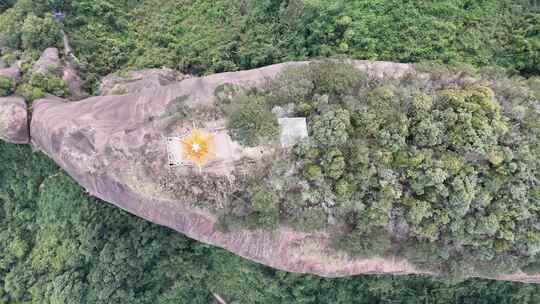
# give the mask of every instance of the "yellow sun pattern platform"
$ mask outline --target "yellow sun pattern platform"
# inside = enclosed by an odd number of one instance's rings
[[[169,165],[173,166],[186,165],[196,165],[200,170],[203,166],[216,157],[214,135],[208,132],[203,131],[196,128],[194,128],[188,133],[179,137],[167,137],[167,146],[169,162]]]
[[[243,147],[237,142],[231,139],[226,128],[222,127],[214,129],[199,129],[194,125],[192,129],[179,136],[171,137],[166,137],[168,160],[170,166],[190,166],[197,167],[201,172],[203,167],[216,172],[221,170],[221,172],[229,171],[234,167],[234,163],[246,158],[257,159],[266,152],[260,147]],[[289,148],[302,139],[308,137],[306,119],[301,117],[293,118],[281,118],[278,120],[280,127],[280,141],[283,148]]]

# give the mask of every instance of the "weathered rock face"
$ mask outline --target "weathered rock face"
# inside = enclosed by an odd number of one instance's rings
[[[60,76],[62,69],[62,64],[59,56],[59,52],[57,48],[47,48],[42,54],[39,59],[35,62],[32,68],[32,72],[35,73],[47,74],[50,73]]]
[[[88,95],[83,91],[83,81],[79,76],[76,68],[72,61],[73,60],[61,60],[59,50],[56,48],[47,48],[40,57],[34,64],[32,68],[32,73],[47,74],[52,74],[61,78],[65,82],[66,86],[70,93],[71,99],[78,100]],[[71,59],[70,54],[71,56],[69,45],[67,46],[64,51],[67,55],[67,59]]]
[[[282,227],[273,232],[255,231],[236,231],[225,233],[217,231],[214,226],[216,219],[214,215],[202,209],[192,207],[179,198],[169,195],[161,190],[160,173],[177,175],[181,179],[185,173],[180,169],[171,170],[167,162],[166,137],[182,133],[192,122],[175,120],[169,113],[179,99],[192,109],[211,105],[216,102],[215,91],[218,86],[228,83],[249,87],[261,85],[268,78],[273,78],[287,67],[306,63],[298,62],[274,65],[254,70],[219,74],[198,78],[190,78],[163,86],[141,84],[125,95],[92,97],[79,102],[66,103],[56,99],[42,99],[34,102],[31,129],[33,145],[50,156],[91,194],[152,222],[170,227],[200,241],[222,247],[239,255],[275,268],[293,272],[310,273],[330,277],[372,273],[405,274],[421,272],[405,260],[366,259],[350,256],[329,247],[330,236],[326,232],[304,233]],[[375,77],[400,77],[412,70],[411,66],[404,64],[362,61],[353,61],[354,65]],[[539,281],[540,277],[518,274],[500,279],[527,281]],[[217,129],[223,127],[223,122],[209,120],[203,123],[205,127]],[[101,91],[105,94],[112,86],[108,85]],[[210,168],[217,172],[224,168]],[[213,191],[209,188],[200,191]]]
[[[71,63],[67,63],[63,70],[62,79],[65,83],[70,93],[74,100],[78,100],[83,97],[87,96],[83,89],[83,82],[79,76],[77,72],[76,67],[75,69]]]
[[[62,29],[64,51],[64,61],[65,61],[63,73],[62,78],[66,84],[74,100],[78,100],[84,97],[88,96],[83,88],[83,82],[78,73],[77,64],[76,65],[77,60],[70,45],[68,37]]]
[[[29,130],[27,118],[27,108],[25,100],[19,97],[4,97],[0,99],[0,138],[8,142],[18,144],[25,144],[29,142]]]
[[[3,76],[9,78],[14,82],[16,83],[20,80],[22,76],[20,68],[16,66],[14,66],[12,67],[0,69],[0,76]]]
[[[163,68],[161,69],[148,69],[111,74],[103,78],[99,90],[99,95],[113,95],[134,94],[146,89],[156,88],[162,86],[168,85],[181,80],[185,78],[185,76],[178,72],[170,69]]]

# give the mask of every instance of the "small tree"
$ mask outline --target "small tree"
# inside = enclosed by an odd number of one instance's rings
[[[229,117],[228,124],[228,129],[230,130],[232,138],[247,146],[255,146],[265,141],[269,141],[277,138],[279,134],[279,128],[276,116],[266,107],[264,99],[250,96],[242,96],[230,105],[226,111]]]
[[[53,47],[57,45],[61,38],[59,25],[57,23],[50,14],[46,14],[43,18],[38,17],[30,13],[25,19],[21,29],[21,37],[22,47],[25,49],[34,49],[40,51],[48,47]]]
[[[342,145],[349,139],[348,131],[351,126],[349,110],[341,109],[335,109],[314,117],[311,126],[313,136],[319,145],[327,147]]]
[[[0,76],[0,97],[9,95],[12,91],[13,87],[13,83],[12,83],[11,79],[3,76]]]

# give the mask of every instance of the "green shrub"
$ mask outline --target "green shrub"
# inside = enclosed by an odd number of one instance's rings
[[[0,58],[3,62],[4,61],[7,66],[12,66],[17,61],[17,57],[16,53],[10,50],[7,50],[2,52],[2,56]]]
[[[382,2],[377,5],[359,1],[322,1],[234,2],[221,0],[194,2],[179,7],[174,1],[145,0],[136,2],[122,1],[38,1],[20,0],[7,13],[18,7],[22,15],[13,17],[10,22],[17,24],[5,33],[16,33],[17,47],[20,48],[20,30],[26,14],[31,13],[39,17],[50,11],[59,10],[67,13],[64,25],[80,60],[84,67],[84,76],[94,89],[102,76],[129,66],[144,68],[165,66],[178,69],[185,73],[201,74],[248,69],[280,62],[313,58],[344,56],[351,58],[405,62],[421,62],[426,61],[455,64],[464,63],[476,66],[499,65],[526,75],[538,75],[537,26],[538,14],[531,12],[529,3],[523,2],[490,0],[469,5],[427,4]],[[487,26],[470,28],[470,24],[477,22]],[[408,28],[407,39],[403,39],[403,28]],[[493,20],[511,20],[499,24]],[[417,27],[409,27],[413,22]]]
[[[321,181],[324,177],[321,167],[317,165],[313,164],[310,164],[306,166],[304,175],[308,180],[313,181]]]
[[[6,0],[1,3],[0,4],[0,13],[4,12],[6,10],[15,4],[16,0]]]
[[[266,229],[271,229],[277,227],[279,223],[279,199],[277,195],[265,188],[260,186],[255,186],[251,191],[251,203],[252,207],[256,213],[257,221],[259,228]]]
[[[521,140],[524,146],[510,146],[502,143],[509,131],[510,119],[499,103],[501,89],[495,84],[488,88],[472,78],[464,82],[456,78],[447,79],[450,70],[442,72],[439,80],[423,80],[412,75],[398,85],[390,80],[383,80],[373,84],[360,80],[348,83],[355,88],[348,91],[339,90],[329,82],[320,87],[302,87],[302,83],[294,79],[313,79],[317,65],[313,64],[304,69],[297,69],[301,76],[287,75],[292,87],[300,83],[300,90],[289,89],[283,82],[278,89],[288,102],[294,102],[296,111],[307,116],[310,138],[302,141],[294,147],[294,163],[284,170],[274,173],[276,177],[293,174],[281,183],[273,183],[269,189],[281,198],[282,220],[301,230],[320,229],[339,223],[353,226],[358,242],[376,231],[398,229],[400,239],[422,240],[444,251],[433,258],[432,264],[440,263],[436,268],[457,278],[469,275],[497,259],[495,253],[501,254],[517,248],[536,254],[537,247],[535,234],[531,232],[527,240],[518,237],[520,228],[531,215],[529,207],[536,197],[528,194],[524,181],[534,182],[534,171],[538,164],[530,149],[537,149],[538,145],[529,146],[537,135],[514,138]],[[523,89],[510,91],[516,96],[521,96],[518,103],[523,108],[521,132],[538,132],[538,123],[532,120],[538,112],[531,111],[530,98],[526,84],[522,83]],[[384,237],[372,244],[366,241],[360,246],[352,242],[349,249],[343,242],[341,248],[366,255],[383,254],[390,241]],[[271,100],[279,95],[271,91],[272,85],[251,94],[263,101]],[[468,261],[463,272],[453,268],[457,260],[466,257]],[[449,251],[448,242],[456,242],[471,249]],[[529,167],[520,167],[514,158],[517,154]],[[473,72],[452,72],[470,77]],[[513,186],[506,189],[505,182],[510,180]],[[469,262],[475,259],[483,263]],[[298,185],[292,188],[287,183]]]
[[[392,243],[391,236],[385,231],[360,232],[353,230],[353,231],[334,240],[332,245],[334,248],[344,250],[356,256],[363,257],[386,257],[387,255],[391,255]]]
[[[17,87],[17,89],[16,93],[21,96],[23,97],[29,102],[42,98],[45,96],[43,89],[35,87],[33,87],[28,83],[23,83]]]
[[[295,229],[300,231],[309,232],[321,230],[327,227],[328,215],[322,208],[318,207],[307,207],[302,209],[301,213],[298,214],[290,219],[288,223]]]
[[[413,240],[407,240],[402,245],[400,255],[404,257],[409,261],[422,269],[436,271],[443,273],[445,272],[445,266],[444,262],[450,258],[450,252],[445,248],[434,242],[419,241]]]
[[[445,127],[444,122],[440,121],[435,118],[432,118],[428,113],[427,117],[416,124],[412,129],[413,139],[416,145],[420,147],[435,147],[442,144],[444,142],[445,132]]]
[[[19,0],[15,5],[0,15],[0,45],[6,46],[16,50],[31,51],[41,52],[48,47],[57,47],[61,39],[61,35],[59,26],[50,13],[46,13],[47,9],[45,5],[39,4],[35,1],[23,0]]]
[[[536,261],[530,263],[526,265],[521,267],[521,270],[525,273],[531,275],[538,275],[536,274],[540,273],[540,261],[536,260]]]
[[[433,216],[432,208],[429,202],[421,201],[415,201],[410,207],[409,211],[407,215],[409,221],[414,225],[419,225],[424,219],[429,218]]]
[[[11,94],[13,89],[13,83],[10,78],[2,76],[0,76],[0,97],[3,96],[7,96]]]
[[[30,13],[25,19],[21,29],[21,41],[23,49],[28,49],[43,50],[49,47],[56,47],[61,39],[60,29],[58,23],[53,18],[51,14],[47,14],[43,17],[38,17]]]
[[[16,93],[21,96],[23,96],[29,103],[37,99],[42,98],[47,94],[49,94],[60,97],[67,97],[69,93],[64,81],[60,78],[54,75],[50,74],[45,75],[40,73],[35,73],[30,76],[24,78],[22,83],[17,87]]]
[[[249,208],[251,209],[249,213],[244,214],[226,213],[219,215],[214,227],[219,231],[226,233],[243,229],[254,230],[273,230],[279,226],[279,197],[264,186],[258,185],[250,186],[249,193],[250,199]],[[238,203],[233,207],[240,207]]]
[[[341,151],[337,149],[333,148],[328,151],[323,157],[321,164],[323,168],[325,176],[332,179],[337,180],[344,174],[346,165],[344,157]]]
[[[345,178],[341,178],[336,182],[334,190],[336,194],[336,198],[338,202],[346,203],[351,201],[357,189],[355,184],[350,182]]]
[[[365,74],[350,64],[337,60],[322,60],[324,61],[310,63],[310,69],[311,77],[313,80],[314,92],[320,94],[328,94],[334,96],[340,96],[353,95],[356,89],[363,85],[367,78]]]
[[[435,255],[430,263],[418,262],[423,265],[429,264],[452,277],[461,279],[490,266],[500,255],[518,249],[524,254],[536,255],[539,247],[535,231],[528,232],[525,240],[522,236],[537,199],[527,188],[527,182],[535,184],[539,163],[532,155],[538,152],[538,111],[532,110],[530,92],[525,82],[520,89],[505,91],[494,81],[489,88],[473,78],[463,82],[457,78],[431,79],[424,83],[413,75],[398,85],[390,80],[384,80],[374,85],[360,81],[350,93],[359,95],[338,98],[334,87],[318,91],[307,101],[304,96],[295,104],[298,111],[308,116],[311,139],[300,142],[294,149],[294,156],[301,169],[299,175],[300,193],[289,192],[283,199],[286,220],[303,229],[324,227],[323,223],[344,223],[354,226],[354,234],[360,239],[371,236],[374,231],[398,229],[400,238],[409,239],[413,244],[417,238],[438,248],[444,253]],[[365,241],[361,246],[351,241],[349,249],[344,241],[341,248],[364,255],[375,254],[368,249],[374,245],[377,253],[382,255],[387,247]],[[518,131],[514,126],[512,138],[508,138],[512,118],[522,121]],[[506,103],[514,103],[524,108],[517,114],[503,110],[511,107]],[[465,247],[458,250],[451,250],[450,242],[456,242]],[[515,266],[513,262],[504,262],[503,272]],[[528,166],[520,167],[514,157],[518,156]],[[306,219],[307,209],[311,213],[312,219]],[[460,261],[464,263],[463,269],[456,268]],[[459,72],[470,77],[473,73]]]
[[[20,29],[22,26],[22,22],[24,19],[24,15],[21,11],[14,8],[12,8],[0,14],[0,45],[16,49],[20,48],[20,38],[21,34]]]
[[[217,100],[219,106],[224,107],[230,105],[233,100],[237,98],[238,98],[239,95],[244,94],[244,89],[240,86],[227,83],[222,85],[221,85],[216,88],[214,94]]]
[[[227,126],[233,139],[247,146],[255,146],[261,144],[266,144],[277,139],[279,132],[279,128],[276,116],[267,108],[265,100],[259,97],[249,96],[242,96],[239,100],[235,101],[227,110],[228,119]]]
[[[269,99],[272,105],[281,105],[289,103],[300,103],[307,100],[313,95],[314,85],[309,68],[305,66],[293,66],[287,68],[274,79],[270,83],[266,89],[269,91]]]
[[[312,119],[310,127],[313,137],[318,144],[324,147],[329,147],[342,145],[347,141],[349,137],[348,133],[351,126],[349,110],[341,109],[335,109],[316,116]]]
[[[505,121],[501,119],[500,106],[494,99],[492,90],[481,86],[464,90],[447,90],[441,91],[438,95],[443,111],[439,120],[445,123],[449,138],[448,143],[451,148],[463,153],[469,152],[486,153],[495,147],[499,138],[503,136],[507,131],[508,127]]]

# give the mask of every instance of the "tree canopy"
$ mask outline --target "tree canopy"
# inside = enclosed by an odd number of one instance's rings
[[[413,78],[398,84],[370,82],[346,65],[320,65],[283,75],[265,91],[249,96],[259,101],[245,108],[260,118],[246,122],[246,114],[232,117],[230,126],[247,145],[275,136],[276,123],[268,113],[275,106],[293,103],[296,114],[308,117],[311,139],[295,147],[293,161],[298,169],[294,182],[300,180],[304,191],[274,193],[273,186],[285,188],[291,180],[277,179],[246,188],[252,214],[247,218],[222,216],[222,229],[274,229],[280,220],[303,230],[323,229],[331,222],[345,223],[349,229],[334,245],[361,256],[396,254],[422,267],[440,270],[462,279],[481,268],[486,275],[519,269],[530,273],[540,271],[538,217],[540,198],[538,109],[531,101],[539,99],[540,36],[540,15],[535,1],[487,0],[483,1],[293,0],[182,0],[0,0],[0,48],[2,62],[10,64],[22,59],[25,73],[44,48],[61,45],[61,28],[69,35],[89,90],[95,90],[100,77],[120,69],[164,66],[197,75],[252,68],[280,62],[326,57],[338,57],[418,63],[417,69],[430,72],[434,87]],[[333,279],[287,273],[252,263],[223,250],[193,241],[164,227],[154,225],[91,197],[45,156],[26,147],[0,143],[0,303],[210,303],[213,292],[233,303],[504,303],[539,303],[538,286],[474,279],[454,285],[419,276],[367,276]],[[57,77],[28,75],[18,87],[0,78],[0,96],[15,92],[31,101],[46,93],[65,94],[65,86]],[[290,163],[275,162],[270,169],[278,176]],[[246,123],[260,124],[255,133],[245,128]],[[55,11],[66,15],[62,23],[55,19]],[[398,239],[401,246],[392,252],[387,250]],[[468,75],[481,80],[468,84]],[[424,61],[448,64],[445,68]]]

